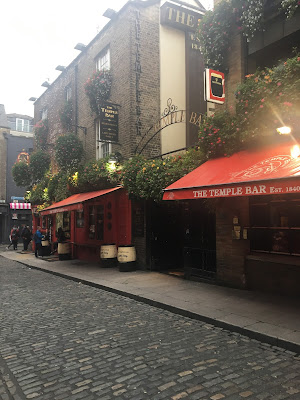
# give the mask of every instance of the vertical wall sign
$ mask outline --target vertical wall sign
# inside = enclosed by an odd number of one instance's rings
[[[100,107],[100,125],[101,133],[100,131],[101,141],[113,142],[117,143],[118,141],[118,110],[115,106],[108,104],[106,104]]]
[[[224,73],[215,70],[209,69],[205,69],[205,99],[206,101],[220,104],[224,104],[225,100],[225,82]]]
[[[135,53],[136,58],[135,63],[136,85],[136,132],[139,137],[141,135],[142,125],[140,118],[141,114],[141,106],[140,108],[141,100],[140,82],[141,72],[141,60],[140,49],[141,45],[140,40],[140,35],[141,31],[140,24],[140,12],[136,11],[135,29],[136,37],[136,55]]]

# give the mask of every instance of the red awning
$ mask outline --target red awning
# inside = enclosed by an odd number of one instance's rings
[[[69,197],[48,207],[41,211],[41,214],[44,215],[53,214],[61,212],[77,210],[82,210],[83,208],[82,202],[89,200],[111,193],[117,190],[121,189],[121,187],[116,187],[114,188],[106,189],[92,192],[82,193],[76,194]]]
[[[219,158],[208,161],[197,168],[193,171],[166,188],[163,198],[165,200],[172,200],[206,198],[242,196],[282,193],[300,193],[300,157],[294,158],[291,154],[291,150],[295,147],[295,142],[257,150],[248,150],[237,153],[227,158]]]

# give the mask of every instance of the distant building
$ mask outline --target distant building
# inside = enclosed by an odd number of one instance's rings
[[[4,105],[0,104],[0,109],[0,199],[0,242],[7,243],[10,231],[13,225],[21,226],[25,224],[31,226],[32,222],[30,203],[24,203],[24,195],[26,188],[17,187],[12,176],[12,168],[15,162],[28,159],[29,155],[33,150],[33,135],[32,131],[33,123],[33,118],[26,115],[16,114],[6,114]]]

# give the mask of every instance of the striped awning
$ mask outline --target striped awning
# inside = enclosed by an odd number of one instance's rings
[[[10,203],[10,209],[19,209],[17,210],[31,209],[31,203]]]

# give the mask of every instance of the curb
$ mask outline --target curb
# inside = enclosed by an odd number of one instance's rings
[[[177,314],[185,317],[204,322],[225,330],[243,335],[257,341],[295,353],[300,355],[300,345],[296,343],[287,341],[274,336],[269,335],[253,331],[249,329],[218,320],[170,305],[165,304],[157,301],[116,289],[96,283],[85,280],[54,271],[46,270],[42,268],[30,265],[24,262],[13,260],[29,268],[41,271],[47,273],[89,286],[101,289],[105,291],[123,296],[145,304]]]

